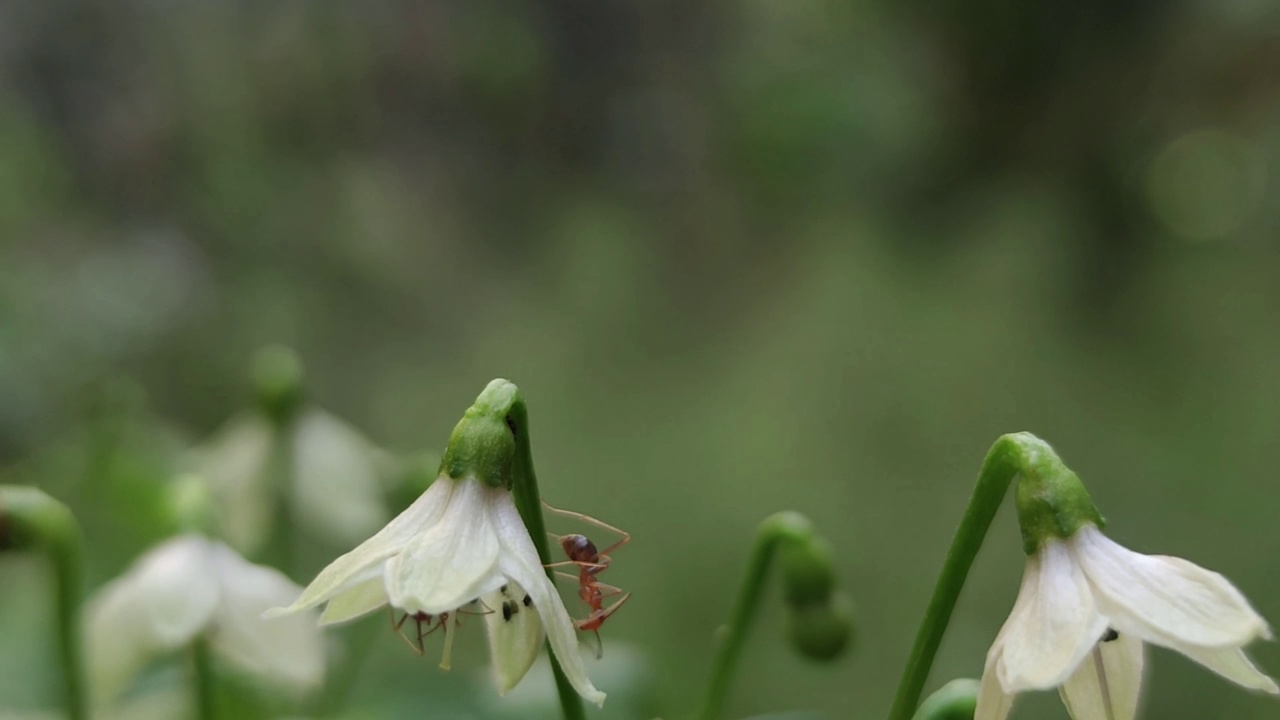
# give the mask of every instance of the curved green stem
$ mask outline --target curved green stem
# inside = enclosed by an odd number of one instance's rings
[[[766,518],[759,527],[744,579],[731,614],[730,621],[713,663],[712,673],[699,717],[703,720],[714,720],[721,716],[730,683],[735,672],[752,623],[764,593],[764,586],[770,566],[778,548],[786,542],[811,543],[813,532],[811,523],[799,513],[784,511]]]
[[[195,704],[195,720],[214,720],[217,714],[216,709],[216,676],[209,650],[208,643],[203,636],[198,636],[191,646],[193,665],[193,685]]]
[[[84,675],[81,616],[82,586],[82,539],[78,524],[68,508],[36,488],[20,486],[0,486],[0,550],[11,549],[41,548],[47,553],[52,567],[55,584],[55,616],[58,653],[62,668],[68,715],[71,720],[88,720],[88,700]]]
[[[552,562],[540,496],[534,467],[530,440],[527,407],[522,397],[517,397],[507,415],[507,419],[512,423],[516,446],[516,467],[512,487],[515,503],[539,555],[540,561],[545,567]],[[581,699],[570,683],[548,641],[546,645],[555,681],[563,716],[567,720],[584,720],[585,712]],[[556,579],[553,570],[547,569],[547,574],[554,586]]]
[[[1028,444],[1029,439],[1041,444],[1039,440],[1025,433],[1000,436],[988,453],[963,517],[957,529],[917,635],[910,657],[901,679],[888,720],[910,720],[915,713],[923,688],[968,573],[1013,478],[1030,462],[1036,461]]]

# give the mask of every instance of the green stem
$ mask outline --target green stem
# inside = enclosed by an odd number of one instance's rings
[[[796,512],[779,512],[767,518],[760,525],[744,579],[731,615],[727,631],[715,657],[711,677],[700,715],[701,720],[714,720],[721,716],[729,685],[737,667],[751,625],[758,610],[769,568],[777,549],[786,541],[808,542],[812,534],[812,527],[808,520]]]
[[[68,701],[68,713],[72,720],[85,720],[88,716],[88,702],[83,673],[84,664],[81,631],[81,607],[82,571],[81,544],[77,525],[68,510],[65,520],[67,532],[51,545],[51,557],[56,580],[57,596],[56,607],[58,630],[58,647],[63,669],[64,687]]]
[[[195,704],[196,720],[214,720],[216,716],[216,677],[207,641],[203,636],[198,636],[191,646],[193,665],[193,685]]]
[[[937,652],[968,573],[1011,482],[1026,462],[1028,449],[1024,442],[1030,435],[1016,434],[1001,436],[988,453],[964,515],[957,529],[917,635],[910,657],[901,679],[888,720],[909,720],[914,714]]]
[[[275,509],[266,553],[269,563],[292,576],[296,568],[298,530],[295,511],[296,485],[294,474],[294,453],[297,441],[293,418],[272,421],[270,453],[268,457],[267,478],[271,484]]]
[[[506,417],[512,424],[517,448],[516,463],[512,490],[516,505],[537,550],[541,563],[545,566],[553,562],[550,550],[534,466],[529,431],[527,407],[522,397],[517,397]],[[548,641],[546,645],[549,656],[564,720],[584,720],[585,712],[581,699],[570,683]],[[550,568],[546,572],[554,586],[556,580],[554,573]]]
[[[42,548],[48,555],[54,575],[56,639],[59,658],[62,666],[67,713],[71,720],[88,720],[88,700],[84,675],[81,615],[82,585],[82,538],[78,524],[68,508],[36,488],[20,486],[0,486],[0,549]]]

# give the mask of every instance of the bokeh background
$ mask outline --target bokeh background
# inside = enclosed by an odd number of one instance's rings
[[[805,663],[788,650],[774,589],[733,690],[732,716],[801,708],[834,718],[883,718],[935,576],[986,449],[1000,433],[1028,429],[1051,441],[1087,484],[1119,541],[1141,551],[1182,555],[1230,576],[1272,622],[1280,622],[1280,543],[1274,463],[1280,414],[1280,9],[1268,0],[876,2],[389,2],[385,4],[11,0],[0,6],[0,482],[35,482],[74,506],[90,536],[89,585],[108,580],[165,533],[154,500],[182,454],[254,404],[249,370],[260,347],[291,346],[306,368],[307,397],[403,458],[440,451],[454,422],[491,377],[512,378],[527,396],[543,497],[627,528],[635,540],[616,556],[610,579],[636,595],[606,626],[604,688],[619,698],[601,717],[679,717],[695,706],[757,522],[780,508],[807,512],[833,543],[860,622],[855,650],[834,666]],[[335,648],[372,636],[373,652],[354,683],[347,717],[520,717],[536,713],[491,697],[479,624],[462,638],[452,674],[409,652],[379,615],[334,635]],[[58,701],[41,564],[32,558],[0,558],[0,716],[36,712]],[[929,685],[980,673],[985,652],[1013,602],[1023,565],[1015,519],[1004,508],[974,569]],[[1150,657],[1145,718],[1276,718],[1280,704],[1241,691],[1171,652]],[[342,549],[302,541],[305,559],[289,570],[302,583]],[[1067,718],[1054,693],[1022,699],[1013,718]],[[1280,647],[1260,643],[1251,655],[1273,675],[1280,673]],[[180,660],[150,680],[182,686]]]

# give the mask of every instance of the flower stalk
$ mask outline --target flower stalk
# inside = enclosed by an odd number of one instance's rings
[[[193,694],[196,720],[215,720],[217,716],[217,680],[208,642],[203,636],[197,636],[191,644]]]
[[[784,597],[789,613],[789,635],[799,651],[813,659],[828,660],[839,655],[845,648],[852,633],[851,611],[847,598],[835,590],[835,576],[829,550],[806,517],[794,511],[783,511],[770,516],[760,524],[744,578],[727,627],[713,663],[711,677],[699,717],[703,720],[714,720],[722,715],[730,683],[737,669],[750,628],[758,612],[769,570],[775,556],[782,556]]]
[[[975,487],[946,557],[898,687],[888,720],[910,720],[915,712],[937,652],[967,576],[993,520],[1014,477],[1020,473],[1046,478],[1067,470],[1046,443],[1029,433],[1014,433],[999,437],[986,456]]]
[[[554,562],[551,556],[540,494],[534,469],[530,438],[527,405],[517,389],[505,419],[515,441],[515,458],[512,482],[512,491],[517,509],[527,528],[540,560],[544,567]],[[548,653],[563,717],[567,720],[584,720],[585,713],[581,698],[568,679],[548,639],[545,643]],[[546,573],[553,586],[557,583],[554,571],[548,568]]]
[[[84,678],[80,615],[82,584],[82,540],[79,527],[69,508],[36,488],[23,486],[0,486],[0,551],[35,549],[43,550],[51,563],[54,579],[56,638],[62,670],[67,713],[70,720],[88,720],[88,700]]]

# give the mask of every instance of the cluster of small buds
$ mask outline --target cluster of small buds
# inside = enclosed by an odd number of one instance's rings
[[[838,589],[833,554],[828,543],[817,535],[810,521],[799,513],[783,512],[767,518],[761,531],[776,533],[781,540],[779,559],[782,570],[787,633],[790,640],[800,653],[815,660],[830,660],[841,654],[848,645],[853,634],[853,608],[849,597]]]

